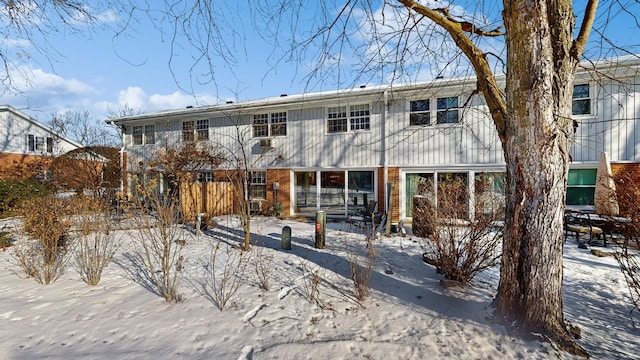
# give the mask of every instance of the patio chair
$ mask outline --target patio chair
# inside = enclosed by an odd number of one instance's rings
[[[606,246],[606,237],[602,228],[594,225],[594,224],[589,213],[576,210],[565,210],[564,222],[565,242],[569,234],[573,233],[576,238],[579,247],[584,248],[592,244],[593,241],[597,239],[603,241],[605,248]],[[581,238],[582,234],[586,237]]]
[[[360,211],[353,215],[350,215],[347,220],[351,226],[354,224],[359,227],[363,228],[371,224],[372,219],[376,225],[380,223],[381,219],[380,214],[376,211],[377,201],[373,200],[370,200],[363,210]]]

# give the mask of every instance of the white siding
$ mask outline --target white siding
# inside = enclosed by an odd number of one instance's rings
[[[640,76],[615,81],[604,79],[597,79],[591,82],[593,94],[592,107],[592,115],[578,116],[574,117],[578,124],[572,149],[572,158],[574,162],[597,162],[600,152],[604,151],[608,152],[612,161],[640,161],[640,118]]]
[[[504,166],[504,159],[499,139],[481,95],[475,95],[469,100],[475,80],[463,81],[436,82],[422,86],[397,86],[392,88],[358,89],[338,95],[334,93],[312,94],[254,102],[175,111],[127,118],[120,122],[129,128],[125,144],[132,163],[150,160],[153,153],[164,146],[176,147],[180,144],[181,124],[183,120],[210,119],[210,143],[221,147],[231,155],[239,155],[242,146],[250,157],[251,167],[300,169],[400,167],[404,169],[449,168],[500,168]],[[592,115],[574,117],[579,124],[572,148],[573,163],[596,163],[601,150],[609,152],[612,161],[640,161],[640,128],[638,122],[640,111],[640,79],[636,64],[620,73],[622,83],[602,78],[581,75],[576,83],[583,83],[588,80],[591,85]],[[409,126],[409,101],[459,95],[460,115],[460,123],[423,126]],[[370,129],[336,134],[327,134],[327,106],[370,104]],[[251,122],[253,114],[287,111],[287,135],[270,137],[272,148],[265,152],[259,146],[260,138],[253,138]],[[156,146],[131,146],[130,139],[130,124],[143,125],[145,120],[155,122],[157,131]]]
[[[11,107],[3,105],[0,109],[0,152],[5,153],[32,155],[48,155],[57,156],[78,148],[79,144],[74,143],[57,135],[44,125],[30,118],[26,115]],[[53,148],[51,153],[39,151],[30,151],[28,144],[29,135],[44,139],[44,145],[46,150],[46,139],[50,137],[53,141]]]

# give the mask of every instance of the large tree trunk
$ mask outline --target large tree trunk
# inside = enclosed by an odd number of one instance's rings
[[[503,147],[507,166],[506,217],[500,283],[495,301],[497,315],[510,324],[514,323],[528,333],[539,333],[567,350],[582,355],[587,354],[574,343],[564,323],[562,298],[563,270],[563,220],[571,134],[571,98],[576,61],[570,53],[573,25],[571,1],[533,1],[529,2],[505,0],[504,20],[506,29],[507,56],[507,80],[506,97],[508,120],[506,124]]]

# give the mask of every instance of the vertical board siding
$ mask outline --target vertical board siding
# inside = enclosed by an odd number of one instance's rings
[[[408,104],[411,98],[396,98],[390,107],[388,120],[389,128],[387,143],[389,166],[429,166],[463,164],[498,164],[503,163],[501,146],[492,120],[487,114],[487,108],[481,101],[473,98],[468,108],[459,109],[460,123],[423,126],[409,126]]]
[[[639,135],[640,93],[640,77],[637,76],[619,81],[603,79],[599,79],[592,84],[592,115],[575,117],[578,127],[573,139],[572,158],[573,162],[597,162],[600,152],[605,151],[609,153],[612,161],[640,161]]]
[[[460,105],[467,104],[465,108],[459,109],[460,123],[425,126],[409,126],[409,100],[445,96],[445,88],[426,87],[422,89],[389,91],[388,102],[382,100],[382,92],[363,97],[345,95],[342,99],[308,102],[303,98],[299,102],[258,111],[287,111],[287,135],[271,137],[272,148],[266,150],[259,147],[260,138],[252,138],[252,113],[245,109],[222,116],[210,117],[210,145],[232,159],[245,151],[251,168],[264,169],[311,169],[376,168],[383,166],[415,168],[475,165],[500,166],[505,163],[501,146],[494,124],[481,95],[460,96]],[[573,141],[571,153],[573,162],[597,162],[600,151],[609,151],[612,161],[640,161],[640,127],[638,118],[640,113],[640,75],[623,79],[622,83],[606,79],[592,81],[592,115],[574,117],[578,125]],[[131,170],[135,170],[140,162],[146,163],[152,159],[155,152],[163,148],[180,146],[182,121],[200,119],[183,115],[156,121],[156,144],[148,146],[130,146],[131,133],[124,134],[130,159]],[[370,103],[370,130],[327,134],[326,106],[361,104]]]

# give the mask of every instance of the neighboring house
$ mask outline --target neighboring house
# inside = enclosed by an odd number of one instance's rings
[[[125,186],[131,187],[132,179],[143,179],[155,153],[162,148],[175,148],[190,142],[216,147],[236,155],[246,151],[248,166],[251,170],[251,197],[258,208],[260,202],[281,203],[283,215],[309,215],[320,209],[334,215],[347,215],[369,200],[377,200],[379,211],[385,211],[391,198],[393,220],[411,220],[412,197],[426,180],[432,184],[457,179],[465,181],[470,189],[469,208],[473,206],[474,197],[484,193],[500,194],[503,190],[505,164],[500,142],[482,96],[475,93],[475,79],[439,79],[421,84],[362,87],[356,89],[277,97],[262,100],[174,110],[123,117],[112,121],[123,129],[123,173]],[[574,89],[573,112],[576,126],[567,198],[568,204],[593,204],[596,167],[600,151],[608,151],[615,174],[623,171],[640,173],[640,62],[635,56],[585,64],[577,75]],[[199,175],[202,182],[217,181],[216,168]]]
[[[52,158],[68,152],[82,147],[82,145],[76,142],[65,138],[57,134],[53,130],[11,106],[7,105],[0,105],[0,168],[10,166],[44,158]]]

